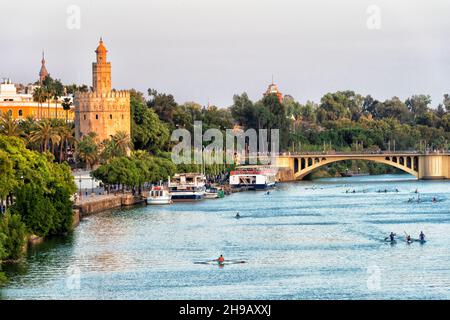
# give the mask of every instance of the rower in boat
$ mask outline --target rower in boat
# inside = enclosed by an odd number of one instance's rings
[[[390,241],[393,242],[395,241],[395,236],[396,234],[392,232],[391,232],[389,236]]]
[[[435,197],[433,197],[432,202],[435,203],[437,202],[437,198]]]
[[[241,217],[239,212],[237,212],[235,218],[238,219]]]
[[[406,241],[407,243],[411,243],[412,241],[411,236],[410,235],[406,235]]]
[[[221,256],[217,259],[215,260],[220,264],[224,263],[225,259],[224,259],[223,255],[219,255]]]
[[[425,236],[423,232],[424,231],[421,231],[419,237],[420,241],[423,242],[425,241]]]

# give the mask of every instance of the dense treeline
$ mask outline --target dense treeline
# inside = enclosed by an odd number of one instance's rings
[[[111,160],[92,172],[92,176],[100,180],[104,183],[107,190],[109,191],[111,186],[114,185],[123,190],[127,187],[131,188],[132,194],[140,193],[145,183],[150,182],[156,182],[161,180],[165,180],[176,172],[176,167],[170,160],[165,158],[152,156],[144,151],[136,151],[129,157],[126,156],[116,157]]]
[[[370,96],[363,96],[352,91],[341,91],[325,94],[321,99],[320,103],[308,102],[304,104],[298,103],[293,97],[286,95],[281,103],[275,95],[267,95],[255,102],[249,99],[246,93],[234,96],[232,105],[228,108],[218,108],[214,106],[203,107],[195,103],[178,104],[170,94],[159,93],[155,90],[149,89],[149,100],[145,101],[140,94],[139,110],[145,110],[151,114],[156,113],[163,123],[170,131],[177,128],[185,128],[191,131],[195,120],[203,121],[203,130],[213,127],[224,130],[239,124],[244,129],[276,128],[280,130],[280,151],[304,151],[329,149],[336,150],[350,150],[361,149],[380,150],[393,149],[400,150],[447,149],[450,136],[450,97],[446,94],[441,104],[432,107],[430,97],[425,95],[415,95],[403,101],[396,97],[382,101],[377,100]],[[132,138],[140,144],[140,125],[136,123],[137,128]],[[166,146],[168,135],[161,134]],[[145,109],[145,103],[152,112]]]
[[[41,153],[27,149],[23,140],[19,138],[0,135],[0,201],[1,205],[0,226],[0,260],[17,260],[21,255],[28,235],[46,236],[62,234],[72,230],[72,196],[76,190],[70,168],[66,163],[59,164],[54,161],[54,157],[48,152]]]
[[[255,102],[249,99],[246,93],[234,96],[232,106],[225,108],[218,108],[214,106],[203,107],[195,103],[178,104],[172,95],[158,92],[153,89],[148,89],[149,100],[145,101],[141,94],[139,108],[152,114],[155,122],[154,112],[162,122],[157,127],[166,126],[170,131],[177,128],[185,128],[192,132],[194,120],[203,121],[203,131],[213,127],[223,130],[237,125],[245,129],[280,129],[280,151],[285,152],[324,151],[355,151],[376,152],[382,150],[415,150],[419,151],[441,149],[448,149],[450,134],[450,96],[446,94],[441,104],[432,107],[430,97],[425,95],[414,95],[404,101],[396,97],[382,101],[377,100],[371,96],[363,96],[352,91],[341,91],[325,94],[318,103],[308,101],[303,105],[287,94],[281,103],[276,95],[267,95]],[[351,167],[374,173],[390,172],[394,169],[381,165],[362,162],[343,162],[331,166],[331,172],[341,171]],[[170,146],[167,140],[167,135],[162,134],[159,142],[164,140],[164,146]],[[137,129],[133,135],[134,141],[138,140],[141,135]],[[187,166],[179,166],[180,170]]]
[[[288,126],[284,128],[281,121],[275,122],[288,138],[286,143],[282,143],[282,151],[304,151],[329,149],[338,150],[354,150],[360,148],[376,150],[394,149],[394,143],[396,150],[417,150],[425,148],[440,149],[447,149],[450,136],[450,100],[448,95],[444,95],[444,101],[435,108],[430,108],[431,100],[429,96],[419,95],[412,96],[404,102],[395,97],[382,102],[374,99],[370,96],[364,97],[351,91],[343,91],[324,95],[319,104],[308,102],[302,105],[289,96],[285,96],[283,103],[285,115],[289,121]],[[246,128],[257,128],[272,123],[270,119],[273,115],[267,111],[267,104],[264,99],[254,104],[245,93],[234,97],[234,103],[231,109],[234,118]]]

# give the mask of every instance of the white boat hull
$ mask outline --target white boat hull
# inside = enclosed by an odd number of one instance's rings
[[[160,197],[154,198],[148,197],[147,200],[147,204],[152,205],[158,205],[171,204],[172,202],[171,197]]]
[[[218,194],[216,193],[210,193],[206,192],[204,195],[204,198],[207,199],[213,199],[218,198]]]

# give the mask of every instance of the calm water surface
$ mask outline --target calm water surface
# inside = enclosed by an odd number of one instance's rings
[[[70,237],[49,241],[29,252],[24,264],[6,269],[11,281],[7,287],[1,290],[0,297],[4,299],[393,299],[450,299],[450,182],[436,181],[432,182],[418,181],[406,175],[383,175],[385,176],[329,179],[280,185],[268,195],[262,192],[247,192],[234,194],[223,199],[163,206],[142,207],[103,213],[86,218]],[[220,254],[224,254],[225,258],[243,260],[248,263],[220,266],[194,263],[216,258]],[[424,244],[414,243],[409,245],[404,242],[404,231],[416,238],[422,229],[429,240]],[[395,246],[385,242],[384,238],[391,230],[402,236]],[[408,203],[409,198],[416,198],[415,189],[419,190],[421,202]],[[238,210],[242,219],[233,218]],[[431,202],[435,195],[440,202]]]

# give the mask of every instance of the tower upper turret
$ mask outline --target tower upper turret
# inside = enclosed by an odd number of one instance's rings
[[[97,56],[97,60],[93,64],[93,91],[101,93],[106,93],[111,91],[111,66],[110,62],[107,62],[107,50],[103,42],[102,38],[100,38],[99,45],[95,51]]]
[[[108,52],[105,46],[104,45],[102,38],[100,38],[99,44],[96,50],[95,51],[97,55],[97,62],[106,62],[107,52]]]
[[[42,83],[49,74],[46,68],[45,62],[46,63],[44,55],[44,52],[42,52],[41,69],[40,67],[39,75],[39,79],[41,83]]]

